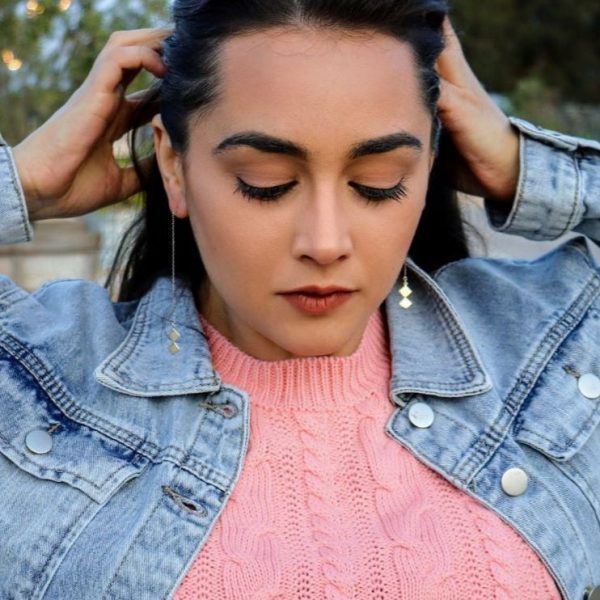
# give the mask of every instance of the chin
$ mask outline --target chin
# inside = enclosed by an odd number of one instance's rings
[[[323,340],[315,340],[313,336],[311,339],[306,340],[306,343],[298,343],[298,339],[284,346],[285,350],[294,356],[299,358],[306,357],[329,356],[334,355],[340,351],[342,344],[340,343],[336,343],[330,338]]]

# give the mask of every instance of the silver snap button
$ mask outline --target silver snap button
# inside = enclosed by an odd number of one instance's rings
[[[527,490],[528,484],[528,475],[522,468],[511,468],[506,470],[502,477],[501,482],[502,488],[505,493],[511,496],[518,496],[522,494]]]
[[[433,423],[435,419],[434,413],[430,406],[423,402],[416,402],[409,407],[408,417],[413,426],[421,428],[429,428]]]
[[[585,397],[591,399],[596,399],[600,398],[600,378],[594,374],[590,373],[587,373],[578,378],[578,387],[581,394]]]
[[[600,586],[589,586],[586,589],[583,599],[584,600],[600,600]]]
[[[53,443],[51,435],[47,431],[40,429],[33,430],[28,433],[25,439],[25,444],[30,451],[37,454],[46,454],[52,449]]]

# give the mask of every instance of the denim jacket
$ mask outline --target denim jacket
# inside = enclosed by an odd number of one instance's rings
[[[223,383],[215,371],[190,290],[178,285],[175,320],[182,335],[180,354],[169,354],[166,321],[171,304],[171,282],[161,277],[141,300],[115,304],[99,284],[81,280],[58,280],[29,294],[6,277],[0,277],[0,596],[1,600],[170,599],[207,539],[240,476],[248,443],[250,399],[245,391]],[[392,357],[389,399],[395,410],[384,428],[386,433],[460,489],[480,501],[520,533],[550,570],[565,600],[581,600],[599,592],[600,580],[600,264],[596,256],[600,239],[600,144],[549,131],[513,118],[520,133],[521,169],[517,195],[511,206],[485,200],[486,217],[495,229],[537,240],[553,239],[568,231],[579,233],[535,260],[471,257],[450,263],[430,276],[408,259],[414,304],[407,312],[398,307],[396,287],[385,301]],[[32,239],[25,204],[9,147],[0,145],[0,243],[15,243]]]

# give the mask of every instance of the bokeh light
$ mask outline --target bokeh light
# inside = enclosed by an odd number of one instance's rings
[[[4,49],[1,54],[3,62],[10,71],[15,71],[19,70],[22,66],[22,61],[15,57],[14,53],[10,50]]]

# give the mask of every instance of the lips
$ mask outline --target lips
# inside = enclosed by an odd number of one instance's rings
[[[346,293],[355,291],[355,290],[338,286],[329,286],[325,287],[313,286],[304,286],[306,287],[299,288],[285,292],[281,293],[285,295],[288,294],[300,294],[320,296],[327,296],[332,294],[341,293]]]
[[[315,315],[327,313],[341,306],[351,299],[356,290],[334,286],[323,287],[313,286],[307,286],[293,291],[286,292],[281,294],[297,309],[304,313]]]

